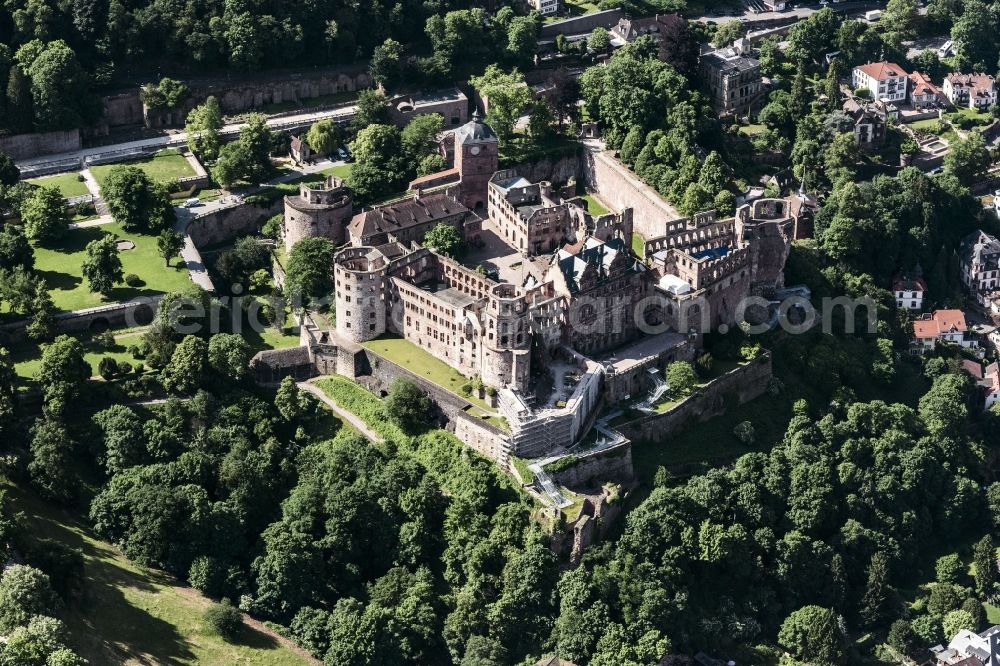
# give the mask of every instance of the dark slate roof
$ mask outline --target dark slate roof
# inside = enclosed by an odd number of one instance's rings
[[[356,214],[350,224],[350,230],[353,235],[362,238],[370,237],[380,233],[395,233],[401,230],[449,218],[457,214],[470,212],[463,204],[447,193],[437,192],[408,198]]]
[[[493,143],[497,142],[497,136],[491,127],[485,123],[477,110],[473,115],[470,121],[455,130],[455,139],[457,144],[484,143]]]

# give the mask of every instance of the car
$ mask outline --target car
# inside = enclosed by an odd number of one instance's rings
[[[342,147],[337,149],[335,154],[338,159],[343,161],[347,161],[349,155],[345,148]]]
[[[196,197],[192,198],[187,198],[182,207],[189,208],[195,207],[201,205],[200,199]]]

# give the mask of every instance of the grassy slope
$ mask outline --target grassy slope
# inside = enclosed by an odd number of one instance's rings
[[[50,289],[50,293],[58,309],[68,311],[97,306],[111,302],[120,302],[143,296],[151,296],[184,289],[190,284],[186,269],[181,261],[175,258],[169,268],[165,266],[162,258],[158,255],[155,237],[124,231],[117,223],[73,230],[51,248],[35,247],[36,269],[46,281]],[[81,272],[87,243],[109,233],[134,241],[136,248],[120,253],[124,275],[135,273],[147,283],[144,287],[134,288],[121,284],[114,289],[108,301],[102,301],[99,295],[90,292]]]
[[[78,179],[78,172],[72,172],[30,179],[27,182],[35,185],[49,187],[54,187],[60,190],[64,197],[70,197],[81,196],[89,194],[86,184]]]
[[[113,547],[101,541],[75,516],[47,504],[28,492],[5,481],[4,486],[15,501],[16,509],[24,513],[34,535],[56,539],[79,550],[85,558],[85,577],[82,594],[70,603],[64,615],[77,649],[94,665],[145,664],[197,664],[201,666],[259,665],[278,666],[304,665],[311,662],[269,636],[247,627],[237,644],[230,645],[211,632],[202,620],[202,613],[210,602],[193,589],[182,587],[172,577],[160,572],[145,570],[131,563]]]
[[[99,185],[103,185],[108,175],[113,168],[126,164],[139,167],[156,182],[166,183],[184,177],[196,175],[194,170],[178,149],[165,149],[151,156],[122,163],[93,166],[90,170]]]

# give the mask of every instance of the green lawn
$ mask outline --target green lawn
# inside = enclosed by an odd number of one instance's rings
[[[635,255],[642,259],[645,259],[644,255],[645,249],[645,241],[641,234],[633,232],[631,240],[631,247]]]
[[[60,190],[64,197],[70,198],[89,194],[86,184],[80,180],[78,172],[72,172],[30,179],[26,181],[34,185],[49,187],[54,187]]]
[[[459,395],[459,388],[470,380],[450,366],[406,339],[397,337],[384,337],[361,344],[368,349],[396,364],[401,366],[451,392]],[[461,397],[483,408],[488,408],[485,402],[474,396]]]
[[[86,350],[84,358],[91,365],[92,375],[96,377],[100,360],[105,357],[111,357],[120,363],[124,361],[135,365],[142,362],[136,359],[127,351],[127,347],[139,343],[139,336],[137,330],[131,332],[125,331],[115,336],[115,346],[108,348],[100,347],[86,336],[79,337]],[[33,380],[40,368],[41,358],[41,351],[38,345],[30,343],[22,343],[11,347],[10,351],[17,376],[25,380]]]
[[[116,164],[108,164],[95,166],[90,169],[99,185],[103,186],[108,175],[112,169],[123,164],[127,164],[139,167],[156,182],[167,183],[182,177],[187,177],[196,175],[194,170],[180,151],[176,149],[164,149],[151,156]]]
[[[117,224],[108,224],[95,227],[71,230],[66,236],[52,247],[35,247],[35,263],[37,272],[46,280],[56,307],[61,310],[70,311],[97,306],[111,302],[120,302],[143,296],[151,296],[183,289],[190,285],[187,269],[179,258],[174,258],[169,268],[165,266],[162,258],[158,255],[155,236],[126,232]],[[107,234],[112,234],[135,243],[135,249],[120,252],[124,275],[134,273],[146,282],[145,286],[135,288],[120,284],[113,291],[108,301],[102,301],[99,294],[91,293],[80,273],[87,243]]]
[[[70,630],[72,646],[93,665],[119,666],[138,664],[197,664],[201,666],[258,665],[277,666],[296,666],[314,663],[271,637],[246,626],[234,644],[223,641],[206,626],[201,616],[210,602],[197,591],[183,586],[166,573],[143,569],[130,562],[114,547],[98,539],[78,517],[44,502],[28,491],[4,481],[3,486],[13,501],[14,509],[24,513],[31,537],[51,538],[77,549],[84,556],[84,576],[81,594],[70,601],[62,616]]]
[[[740,132],[748,136],[752,136],[764,132],[767,128],[762,124],[751,124],[747,125],[743,125],[739,127],[739,132]]]
[[[586,201],[588,205],[588,212],[593,215],[597,216],[606,214],[610,212],[608,208],[607,208],[591,194],[585,194],[579,196]]]

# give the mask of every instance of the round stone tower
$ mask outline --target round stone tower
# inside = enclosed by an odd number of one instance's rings
[[[383,255],[372,247],[352,247],[341,250],[336,256],[334,261],[336,322],[336,332],[343,337],[358,343],[376,338],[386,331],[387,304],[385,293],[387,261]]]
[[[483,316],[486,333],[483,342],[483,355],[482,378],[485,384],[497,387],[507,387],[524,392],[528,385],[531,338],[527,304],[523,290],[514,284],[504,283],[494,286],[490,291],[488,304]]]
[[[293,245],[301,239],[318,236],[328,238],[338,245],[345,243],[347,225],[352,219],[353,209],[351,192],[341,179],[331,175],[319,186],[302,184],[298,195],[284,197],[284,215],[282,231],[286,252],[290,252]]]

